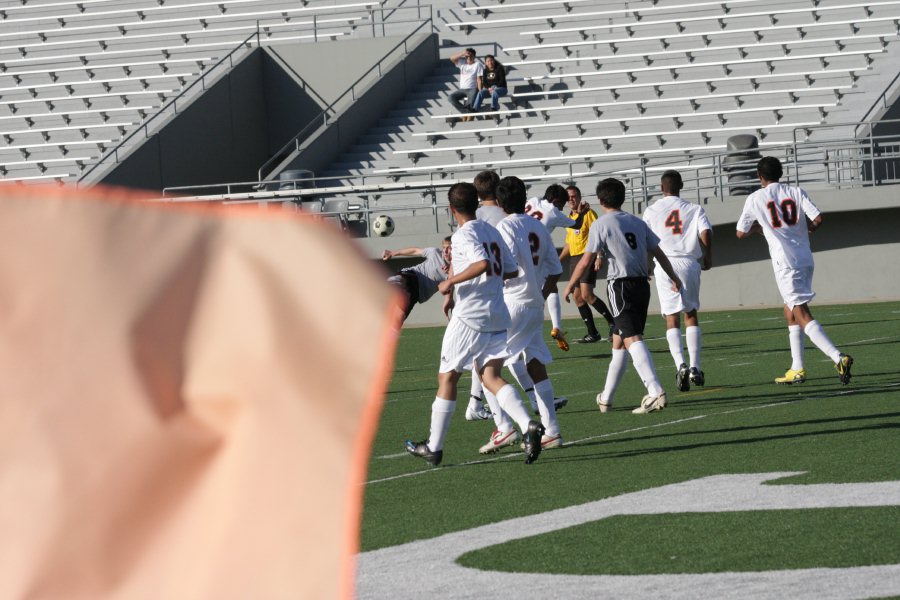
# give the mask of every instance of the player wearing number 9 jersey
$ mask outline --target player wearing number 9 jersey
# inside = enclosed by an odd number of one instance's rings
[[[806,374],[803,366],[804,334],[834,362],[842,384],[849,383],[852,358],[841,353],[830,340],[821,325],[813,318],[808,305],[815,295],[812,289],[814,263],[809,241],[809,232],[817,229],[823,221],[820,212],[801,188],[788,186],[779,182],[783,172],[781,162],[776,157],[763,157],[756,166],[762,188],[748,196],[736,227],[738,239],[761,231],[767,241],[777,285],[784,302],[784,313],[788,324],[792,358],[792,364],[783,377],[776,378],[776,383],[791,384],[805,382]]]

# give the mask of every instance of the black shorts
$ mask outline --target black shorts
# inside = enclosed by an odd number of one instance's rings
[[[405,316],[407,317],[415,304],[420,302],[419,287],[418,277],[414,273],[406,271],[400,271],[399,273],[388,278],[389,283],[396,285],[402,289],[409,299],[408,304],[405,309]]]
[[[596,261],[592,261],[588,269],[584,271],[579,279],[579,283],[588,284],[592,288],[595,286],[597,278],[597,270],[595,269]],[[577,255],[575,256],[571,256],[571,266],[573,270],[581,259],[583,255]]]
[[[610,307],[614,321],[614,332],[624,338],[628,338],[637,335],[643,335],[645,327],[650,299],[650,288],[648,279],[644,276],[634,278],[621,278],[608,281],[608,295]]]

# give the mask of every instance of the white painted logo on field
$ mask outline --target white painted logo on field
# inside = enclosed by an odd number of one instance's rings
[[[460,532],[360,554],[358,566],[358,598],[589,598],[771,598],[814,599],[879,597],[900,594],[900,565],[676,575],[557,575],[484,571],[460,566],[455,561],[465,553],[522,538],[541,534],[618,515],[721,512],[900,505],[900,481],[869,483],[798,485],[761,485],[767,481],[800,474],[796,472],[714,476],[627,494],[526,517],[512,519]],[[447,511],[472,510],[466,506],[446,506]]]

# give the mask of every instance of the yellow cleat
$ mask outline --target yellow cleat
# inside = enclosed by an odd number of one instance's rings
[[[569,345],[565,338],[565,333],[557,328],[553,328],[551,331],[551,337],[556,341],[559,348],[563,351],[569,351]]]
[[[797,383],[802,383],[806,381],[806,374],[805,369],[794,370],[792,369],[788,369],[784,376],[775,378],[775,383],[789,385]]]

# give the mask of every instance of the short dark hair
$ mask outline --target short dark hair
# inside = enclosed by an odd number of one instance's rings
[[[608,208],[619,209],[624,204],[625,198],[625,187],[623,183],[617,179],[613,178],[607,178],[598,183],[596,189],[596,193],[601,205]]]
[[[581,191],[577,186],[573,184],[566,187],[567,191],[571,190],[575,191],[577,196],[579,199],[583,197]]]
[[[448,243],[448,244],[452,242],[452,236],[447,236],[443,239],[443,243]]]
[[[450,187],[448,193],[448,203],[456,212],[473,218],[478,207],[478,201],[477,192],[473,184],[466,182],[459,182]]]
[[[486,170],[477,174],[473,181],[479,199],[483,200],[496,197],[497,191],[497,186],[500,180],[499,174],[492,170]]]
[[[474,56],[477,56],[477,53],[475,49],[471,47],[467,48],[465,50],[466,53],[470,53]]]
[[[501,179],[497,187],[497,197],[498,203],[504,210],[507,214],[520,214],[525,212],[525,207],[527,200],[527,195],[525,183],[517,177],[513,176],[509,176]]]
[[[568,200],[568,194],[565,188],[558,184],[552,184],[546,188],[544,195],[544,199],[555,203],[554,200],[561,200],[564,202]]]
[[[681,174],[676,170],[666,170],[661,177],[661,189],[666,192],[677,194],[684,188]]]
[[[783,174],[783,169],[780,160],[773,156],[766,156],[761,158],[757,164],[757,174],[768,182],[779,182]]]

